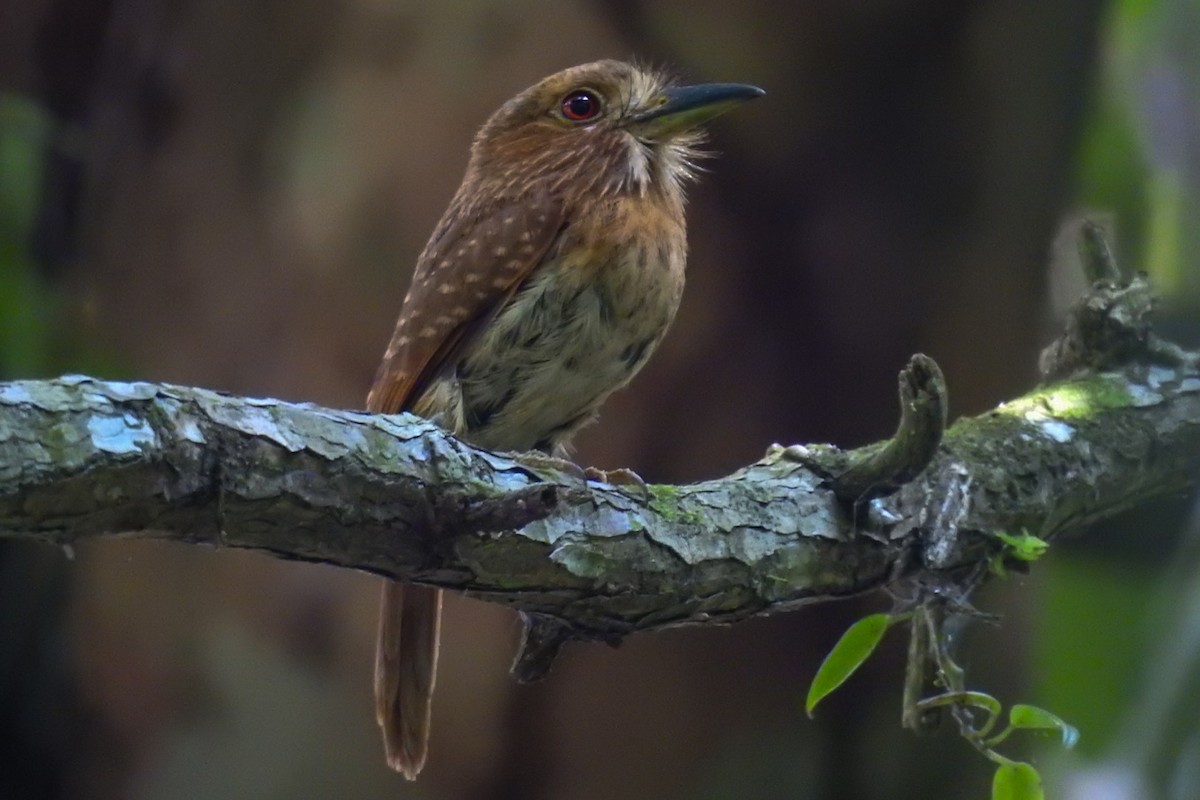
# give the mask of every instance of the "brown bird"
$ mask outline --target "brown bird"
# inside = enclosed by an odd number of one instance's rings
[[[683,289],[686,248],[683,184],[693,176],[702,123],[764,91],[746,84],[671,85],[662,75],[612,60],[576,66],[548,77],[505,103],[476,135],[464,179],[420,257],[391,340],[367,400],[368,410],[391,413],[408,410],[433,420],[470,443],[495,450],[561,452],[572,435],[595,417],[601,402],[631,379],[659,344],[675,314]],[[383,586],[375,678],[377,713],[389,765],[413,780],[426,761],[442,602],[440,589],[389,582]]]

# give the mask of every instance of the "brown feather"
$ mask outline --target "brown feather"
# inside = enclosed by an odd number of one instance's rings
[[[383,733],[387,763],[411,781],[420,772],[427,758],[432,694],[435,688],[442,599],[442,591],[434,588],[385,581],[382,588],[375,673],[376,715]]]
[[[419,260],[392,339],[366,402],[368,410],[385,413],[413,410],[431,416],[441,412],[423,396],[438,375],[452,368],[455,360],[542,262],[562,224],[562,205],[545,194],[499,206],[483,214],[462,211],[464,203],[456,198]],[[383,732],[388,764],[411,780],[420,772],[427,757],[432,695],[436,678],[442,598],[441,590],[386,581],[382,589],[375,673],[376,715]]]
[[[662,75],[613,60],[565,69],[518,94],[494,113],[477,133],[463,182],[420,257],[392,339],[366,402],[371,411],[390,413],[408,410],[431,419],[476,446],[499,450],[559,450],[594,416],[606,398],[629,381],[659,344],[677,309],[683,287],[686,249],[683,184],[692,176],[699,122],[760,91],[728,84],[670,88]],[[441,599],[439,589],[388,582],[383,589],[376,668],[376,703],[390,765],[411,779],[423,767],[428,747],[431,697],[436,676]],[[575,116],[566,103],[584,94],[589,116]]]
[[[390,344],[367,399],[367,410],[388,414],[412,409],[432,381],[452,364],[456,355],[462,352],[540,264],[562,225],[564,213],[562,202],[544,192],[481,212],[463,208],[461,197],[454,200],[418,263]]]

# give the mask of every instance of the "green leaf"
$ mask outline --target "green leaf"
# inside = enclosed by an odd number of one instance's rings
[[[998,531],[995,536],[1007,545],[1007,555],[1018,560],[1029,561],[1034,561],[1043,556],[1050,544],[1039,537],[1026,533],[1014,535]]]
[[[992,800],[1045,800],[1039,773],[1032,765],[1024,762],[1009,762],[1001,765],[995,773],[992,791]]]
[[[867,616],[854,623],[826,656],[810,686],[806,702],[806,711],[811,718],[815,706],[826,696],[835,690],[860,667],[876,648],[893,619],[890,615],[881,613]]]
[[[1009,725],[1016,729],[1053,730],[1060,732],[1064,746],[1069,749],[1074,747],[1079,737],[1079,730],[1059,717],[1039,707],[1023,704],[1015,704],[1010,708],[1009,717]]]

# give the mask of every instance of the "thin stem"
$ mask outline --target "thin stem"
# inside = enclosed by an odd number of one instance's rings
[[[920,697],[923,691],[928,672],[929,658],[929,644],[926,625],[921,617],[914,615],[910,621],[910,637],[903,691],[902,708],[902,725],[905,729],[917,731],[922,728],[921,722],[922,716],[919,709]]]

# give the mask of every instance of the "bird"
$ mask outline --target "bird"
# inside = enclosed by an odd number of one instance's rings
[[[411,412],[431,420],[472,445],[494,451],[538,451],[552,458],[564,457],[571,436],[594,419],[603,400],[632,379],[662,340],[680,305],[686,261],[685,184],[695,177],[705,122],[765,92],[756,86],[734,83],[679,85],[660,71],[616,60],[603,60],[558,71],[512,97],[487,119],[473,140],[464,178],[418,259],[396,326],[366,400],[367,410],[379,413]],[[438,651],[442,598],[441,589],[386,580],[382,589],[375,668],[376,712],[389,765],[412,781],[426,764]]]

